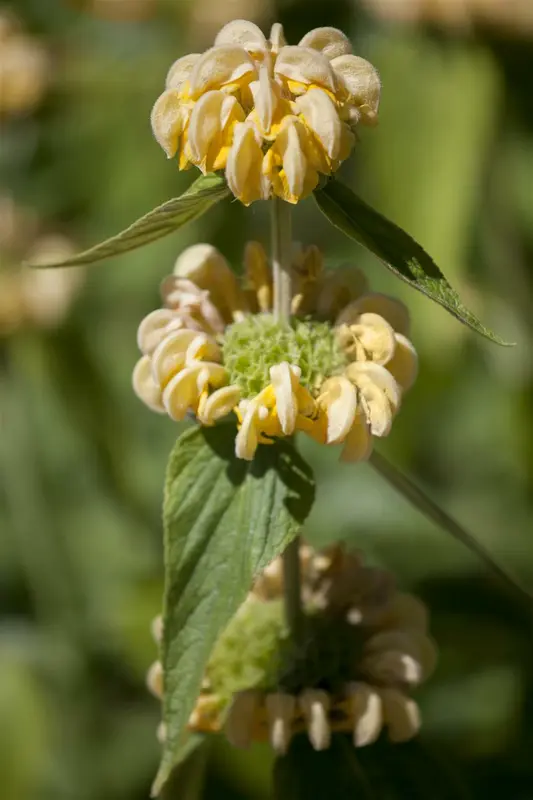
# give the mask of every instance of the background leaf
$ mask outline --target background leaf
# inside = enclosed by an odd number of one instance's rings
[[[199,691],[204,668],[218,636],[245,598],[255,575],[280,553],[296,535],[312,507],[314,496],[314,482],[310,469],[289,444],[279,443],[274,446],[260,447],[253,462],[237,460],[234,454],[235,427],[227,424],[211,429],[196,428],[186,431],[179,439],[169,460],[164,505],[166,579],[165,584],[163,661],[165,673],[164,717],[168,729],[161,768],[153,791],[158,793],[170,774],[186,723]]]
[[[428,253],[402,229],[373,209],[346,186],[333,178],[322,188],[315,191],[314,196],[320,209],[335,227],[371,251],[397,276],[445,308],[460,321],[493,342],[502,345],[509,345],[482,324],[461,302],[459,297]]]
[[[230,194],[223,176],[211,173],[196,180],[180,197],[172,199],[157,207],[118,234],[81,253],[60,262],[31,264],[30,266],[37,268],[76,266],[91,264],[141,247],[176,231],[187,223],[200,217],[222,199]]]

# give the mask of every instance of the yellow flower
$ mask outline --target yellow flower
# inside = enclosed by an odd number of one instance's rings
[[[225,170],[229,188],[245,205],[276,195],[293,204],[310,194],[317,185],[319,174],[329,175],[348,157],[355,142],[353,129],[358,123],[373,124],[377,120],[380,92],[379,75],[371,64],[351,54],[350,42],[343,33],[333,28],[319,28],[308,33],[297,46],[286,45],[281,25],[273,25],[269,41],[252,22],[237,20],[226,25],[217,36],[213,47],[202,54],[191,54],[178,59],[168,73],[165,91],[156,102],[152,114],[152,125],[155,137],[170,159],[177,155],[179,168],[184,169],[195,163],[203,172]]]
[[[176,261],[173,275],[162,282],[164,307],[150,313],[139,325],[138,343],[142,356],[134,371],[133,383],[136,393],[149,407],[178,421],[191,412],[201,424],[209,425],[234,412],[237,421],[236,456],[251,461],[260,445],[273,444],[276,440],[302,431],[324,445],[342,445],[343,461],[363,461],[371,455],[374,438],[387,436],[400,407],[403,393],[413,384],[417,369],[416,351],[408,338],[409,318],[405,305],[384,295],[368,292],[366,281],[357,269],[345,267],[331,273],[323,271],[322,256],[316,247],[294,246],[292,318],[287,326],[277,324],[272,315],[272,275],[266,254],[259,242],[249,242],[245,249],[243,287],[222,255],[212,245],[200,244],[186,249]]]
[[[385,728],[392,743],[406,741],[417,735],[421,724],[419,708],[409,693],[429,678],[436,665],[438,651],[428,633],[428,611],[416,597],[397,591],[394,578],[389,572],[365,565],[361,555],[336,546],[319,553],[305,544],[300,551],[302,604],[310,627],[317,621],[327,619],[329,631],[334,626],[341,634],[336,637],[339,659],[335,663],[335,680],[329,675],[332,642],[328,642],[328,660],[318,661],[321,625],[316,628],[316,650],[312,674],[316,675],[316,685],[302,684],[302,665],[300,660],[293,675],[286,659],[281,681],[275,671],[270,674],[257,665],[278,664],[284,629],[275,622],[282,613],[283,579],[282,558],[274,560],[257,579],[249,595],[222,636],[207,666],[200,695],[188,723],[189,730],[207,733],[223,731],[233,746],[247,747],[254,741],[268,741],[278,754],[286,752],[294,734],[306,731],[314,750],[325,750],[330,746],[332,732],[350,732],[355,747],[367,746],[376,740]],[[161,662],[154,662],[146,679],[150,691],[161,700],[163,690]],[[245,638],[254,634],[254,670],[249,674]],[[159,617],[153,627],[155,641],[161,642],[162,629]],[[265,636],[265,621],[274,620],[274,636]],[[282,684],[288,675],[294,688],[289,692]],[[250,683],[243,683],[243,674],[251,678]],[[273,615],[264,614],[270,608]]]

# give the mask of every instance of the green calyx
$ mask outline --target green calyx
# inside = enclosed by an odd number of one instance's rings
[[[333,329],[328,323],[292,318],[289,325],[280,325],[271,314],[259,314],[233,324],[226,331],[223,338],[223,362],[230,374],[229,383],[239,385],[244,399],[255,396],[270,383],[270,368],[284,361],[301,369],[300,383],[313,393],[317,392],[324,379],[341,371],[346,363],[346,358],[337,344]]]

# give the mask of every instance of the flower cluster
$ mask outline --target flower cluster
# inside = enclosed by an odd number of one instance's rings
[[[235,196],[246,205],[276,195],[293,204],[312,192],[319,180],[319,174],[330,175],[347,158],[355,142],[354,130],[357,124],[374,124],[377,120],[380,92],[380,80],[375,68],[365,60],[352,54],[350,42],[343,33],[333,28],[321,28],[310,31],[297,46],[286,45],[281,25],[274,24],[268,41],[256,24],[239,19],[226,25],[216,37],[214,47],[201,54],[186,55],[173,63],[166,80],[166,89],[156,102],[152,114],[152,127],[156,138],[170,159],[177,155],[180,170],[195,164],[205,173],[224,169],[228,185]]]
[[[417,356],[409,338],[409,315],[404,305],[391,297],[368,291],[365,278],[357,268],[345,267],[330,272],[323,269],[321,254],[316,247],[295,247],[292,270],[294,292],[290,324],[277,324],[272,317],[272,274],[262,245],[252,242],[246,246],[244,258],[245,278],[242,286],[221,254],[210,245],[196,245],[186,250],[177,260],[173,274],[162,283],[164,307],[149,314],[139,326],[138,342],[142,357],[134,369],[133,384],[137,395],[154,410],[181,421],[190,412],[204,425],[212,425],[233,411],[237,417],[236,455],[251,461],[259,444],[272,444],[277,438],[303,431],[322,444],[343,444],[342,459],[348,461],[364,460],[371,454],[372,438],[386,436],[399,409],[402,393],[412,385],[417,373]]]
[[[32,111],[42,98],[49,79],[49,59],[45,51],[37,42],[22,31],[17,19],[13,16],[0,10],[0,117]]]
[[[217,644],[207,667],[200,695],[188,725],[191,730],[215,733],[223,728],[235,746],[246,746],[252,741],[269,740],[276,752],[285,753],[293,734],[305,730],[316,750],[328,748],[332,731],[352,732],[355,747],[365,746],[376,740],[384,726],[393,742],[405,741],[417,734],[420,724],[419,708],[408,693],[430,675],[436,663],[436,649],[427,634],[428,618],[426,607],[413,596],[397,592],[393,576],[382,570],[365,566],[360,556],[338,547],[319,553],[304,545],[300,554],[302,573],[302,599],[306,612],[307,638],[303,657],[288,650],[282,603],[283,581],[281,559],[274,561],[258,579],[249,596]],[[157,697],[163,696],[162,665],[157,661],[149,672],[148,685]],[[161,640],[161,623],[159,618],[154,627],[156,642]]]

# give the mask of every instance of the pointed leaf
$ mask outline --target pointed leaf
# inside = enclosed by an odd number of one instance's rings
[[[200,217],[214,205],[230,194],[223,176],[212,173],[197,179],[180,197],[169,200],[139,219],[123,231],[83,252],[60,262],[28,264],[35,268],[45,268],[88,265],[136,249],[174,232],[189,222]]]
[[[162,654],[165,676],[164,712],[167,734],[161,767],[154,788],[155,795],[159,792],[170,774],[180,747],[183,732],[199,691],[204,670],[217,638],[245,598],[257,573],[284,550],[286,546],[296,535],[311,509],[314,497],[314,483],[310,469],[289,444],[279,442],[275,445],[260,447],[253,462],[238,460],[234,454],[235,426],[224,424],[217,427],[187,430],[179,439],[169,460],[164,502],[165,566],[164,632]]]
[[[373,209],[347,187],[333,178],[322,188],[315,190],[314,197],[320,209],[334,226],[375,254],[385,265],[388,269],[411,286],[442,306],[460,321],[493,342],[507,347],[511,344],[504,341],[483,325],[461,302],[457,293],[448,282],[436,264],[420,245],[398,226]]]
[[[522,587],[494,558],[477,539],[442,509],[418,486],[382,455],[374,451],[370,458],[370,464],[381,476],[409,502],[428,518],[463,544],[481,560],[507,588],[511,590],[521,602],[526,601],[527,605],[531,606],[533,599],[532,593]]]

